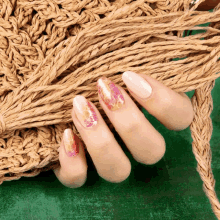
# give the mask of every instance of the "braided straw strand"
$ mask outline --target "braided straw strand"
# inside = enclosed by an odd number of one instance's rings
[[[203,182],[203,189],[209,199],[213,210],[218,219],[220,218],[220,204],[215,191],[215,180],[212,172],[211,165],[211,154],[210,141],[213,129],[211,120],[210,115],[213,109],[213,103],[211,93],[215,83],[215,81],[210,81],[212,82],[207,82],[204,86],[196,90],[192,98],[192,102],[194,109],[195,115],[193,121],[190,126],[191,134],[193,139],[192,146],[193,152],[198,163],[197,165],[197,169]]]
[[[71,77],[72,80],[67,80],[59,86],[50,86],[51,82],[70,66],[70,62],[63,59],[66,57],[71,60],[71,65],[73,65],[80,61],[87,61],[82,58],[85,53],[88,60],[87,54],[92,52],[95,56],[93,44],[86,49],[81,47],[80,41],[81,37],[86,39],[86,32],[90,38],[89,30],[86,29],[83,34],[78,36],[78,39],[71,41],[69,45],[58,53],[55,58],[52,66],[47,69],[42,71],[38,68],[35,77],[35,84],[32,77],[27,81],[14,91],[14,93],[10,93],[7,98],[3,101],[1,107],[2,111],[5,116],[3,119],[6,125],[5,130],[3,128],[2,122],[0,131],[13,130],[23,128],[36,127],[41,125],[41,121],[44,121],[44,125],[48,125],[62,122],[68,122],[69,116],[63,111],[59,108],[64,107],[62,97],[66,100],[64,92],[72,93],[73,94],[76,89],[80,89],[80,83],[82,84],[90,78],[97,79],[101,71],[103,75],[107,75],[105,72],[107,70],[108,75],[113,75],[116,72],[122,72],[129,68],[132,69],[133,65],[141,64],[141,52],[143,51],[142,57],[149,60],[154,59],[155,62],[155,57],[150,58],[154,50],[158,55],[158,50],[161,50],[162,54],[158,59],[178,56],[178,47],[183,53],[184,47],[186,52],[184,55],[187,56],[194,52],[188,49],[196,48],[193,50],[200,51],[206,50],[211,52],[203,59],[200,59],[199,62],[206,62],[206,69],[196,69],[196,65],[190,67],[193,76],[199,78],[197,73],[205,73],[210,70],[210,66],[219,68],[215,71],[220,72],[220,67],[217,61],[220,54],[220,46],[212,48],[209,45],[211,40],[207,40],[208,45],[205,45],[205,40],[203,41],[204,49],[201,44],[198,48],[195,41],[195,45],[190,45],[187,40],[182,42],[182,43],[174,41],[177,51],[171,56],[169,53],[174,50],[171,44],[168,48],[168,42],[163,46],[155,47],[155,43],[149,43],[148,45],[137,42],[134,46],[128,48],[134,50],[129,53],[137,54],[136,58],[132,57],[132,62],[128,61],[129,55],[127,52],[128,56],[124,58],[124,64],[127,58],[126,69],[121,66],[117,65],[117,59],[121,59],[117,54],[116,62],[112,63],[114,55],[117,51],[115,46],[115,51],[111,53],[111,59],[109,59],[109,65],[102,55],[102,63],[98,64],[109,68],[105,69],[101,69],[97,68],[92,71],[83,70],[84,76],[76,80],[74,72],[66,77]],[[49,92],[51,87],[53,90],[53,94],[50,98],[44,95],[44,99],[39,99],[39,102],[34,102],[35,106],[41,104],[39,105],[50,103],[46,109],[45,106],[34,109],[33,101],[37,96],[37,94],[45,91]],[[132,43],[136,40],[138,40],[139,27],[136,29],[131,26],[133,34],[131,35],[133,40],[129,41],[124,35],[121,41]],[[86,65],[91,67],[91,63],[98,62],[102,53],[100,53],[101,49],[106,43],[105,40],[102,45],[100,40],[99,57],[87,62],[90,62]],[[60,104],[58,104],[58,100],[53,104],[54,97],[60,97]],[[57,115],[55,114],[46,115],[46,113],[57,110]],[[135,23],[137,26],[144,26],[142,21],[139,23]],[[34,86],[37,87],[38,92],[31,92],[34,90]],[[214,74],[212,80],[220,76],[215,74]],[[41,68],[48,58],[45,59],[40,66]],[[75,56],[74,50],[78,52],[78,56]],[[169,68],[178,70],[178,68],[173,68],[169,64]],[[173,84],[178,85],[175,81],[173,78]],[[93,86],[89,91],[94,90],[95,86]],[[120,29],[126,27],[121,24]],[[93,26],[97,33],[97,26]],[[111,41],[107,48],[111,48]],[[105,49],[103,53],[109,52]],[[27,105],[30,110],[27,112]],[[194,89],[202,84],[198,84]],[[23,105],[18,105],[21,101]],[[108,25],[103,25],[106,26],[108,31]],[[99,37],[97,34],[96,41]],[[117,47],[122,46],[117,44]],[[44,74],[45,71],[49,74]],[[86,75],[86,72],[91,73]],[[38,116],[43,113],[43,116]],[[220,15],[218,18],[220,22]],[[164,50],[169,52],[162,52]],[[146,54],[147,51],[151,53]],[[68,108],[69,106],[70,100],[68,103]],[[159,70],[162,71],[163,67]],[[113,24],[109,24],[111,27]],[[141,37],[143,38],[143,32]],[[112,66],[115,64],[115,68]],[[27,84],[31,82],[33,84]],[[45,85],[49,85],[46,88]],[[61,88],[67,88],[64,90]],[[172,40],[170,43],[173,44]],[[109,67],[111,65],[111,70]],[[151,70],[153,65],[151,65]],[[170,87],[173,89],[178,89]]]

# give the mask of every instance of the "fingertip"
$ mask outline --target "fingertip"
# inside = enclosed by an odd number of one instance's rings
[[[60,165],[61,166],[56,169],[54,169],[54,172],[60,182],[64,185],[70,188],[77,188],[81,186],[85,183],[87,176],[87,171],[88,167],[85,154],[84,147],[82,142],[77,135],[73,133],[75,143],[79,146],[78,150],[76,150],[77,153],[72,153],[68,152],[69,148],[67,146],[67,151],[65,145],[69,141],[70,141],[70,146],[74,146],[73,145],[70,139],[66,142],[64,140],[64,134],[67,129],[65,129],[61,143],[59,148],[59,157]],[[74,152],[75,152],[75,147],[74,148]],[[67,130],[71,130],[73,129],[69,129]]]

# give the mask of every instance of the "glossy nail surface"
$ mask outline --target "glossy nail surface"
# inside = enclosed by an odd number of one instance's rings
[[[135,73],[130,71],[127,71],[123,73],[122,78],[127,87],[139,97],[143,99],[147,98],[151,95],[152,91],[152,89],[148,82],[139,75]]]
[[[108,108],[110,110],[114,111],[122,107],[123,106],[125,101],[123,96],[119,89],[117,87],[112,81],[105,77],[101,77],[97,82],[97,84],[98,92],[104,102]]]
[[[87,101],[85,97],[80,95],[77,95],[73,100],[73,104],[74,110],[78,119],[83,126],[87,128],[91,128],[97,124],[98,123],[97,116],[92,106],[89,101]]]
[[[64,130],[63,139],[64,147],[67,155],[70,157],[75,156],[79,153],[79,148],[80,140],[78,136],[77,135],[73,133],[72,129],[66,129]]]

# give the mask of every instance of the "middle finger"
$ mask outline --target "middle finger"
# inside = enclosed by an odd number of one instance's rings
[[[154,128],[123,88],[118,85],[116,85],[109,79],[105,77],[101,77],[97,83],[99,99],[100,104],[111,122],[131,153],[134,158],[138,162],[146,164],[153,164],[160,160],[163,156],[165,152],[165,141],[162,135]]]

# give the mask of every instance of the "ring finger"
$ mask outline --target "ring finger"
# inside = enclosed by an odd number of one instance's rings
[[[130,174],[131,169],[131,165],[129,160],[115,139],[114,136],[106,124],[98,110],[93,103],[89,101],[83,96],[77,95],[73,100],[73,106],[72,115],[73,121],[84,142],[91,157],[93,161],[99,175],[106,180],[112,182],[120,182],[126,179]]]

